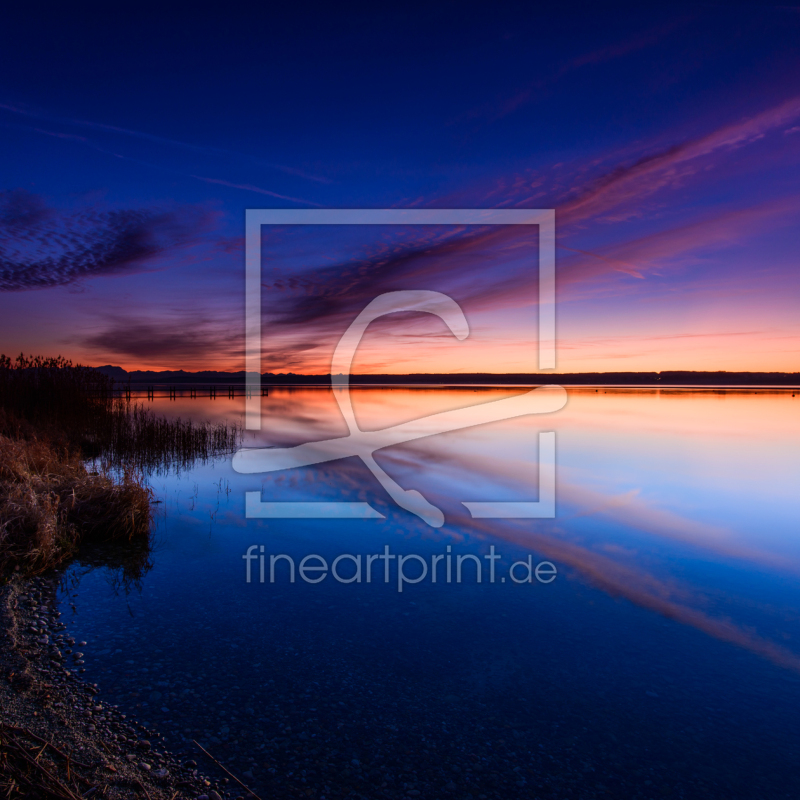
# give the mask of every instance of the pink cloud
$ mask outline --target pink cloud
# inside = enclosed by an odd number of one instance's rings
[[[657,153],[643,158],[630,166],[620,166],[559,207],[561,221],[571,223],[600,215],[620,206],[649,197],[702,168],[694,162],[716,153],[740,148],[763,137],[800,117],[800,97],[794,97],[753,116],[722,127],[702,137],[669,147]]]

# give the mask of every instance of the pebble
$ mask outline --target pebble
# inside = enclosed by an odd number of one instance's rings
[[[136,742],[136,729],[157,739],[160,734],[149,731],[137,723],[135,728],[123,722],[125,717],[116,706],[105,704],[95,697],[99,692],[97,684],[87,684],[78,679],[77,673],[84,673],[82,652],[73,652],[70,646],[75,644],[75,639],[64,634],[67,626],[57,621],[60,614],[41,602],[52,602],[51,597],[32,592],[10,596],[9,610],[16,611],[17,629],[23,640],[22,652],[30,660],[38,679],[48,682],[52,702],[51,711],[44,714],[25,705],[13,710],[10,718],[16,722],[23,722],[27,716],[54,726],[52,732],[58,742],[60,726],[65,726],[78,737],[72,747],[81,759],[97,758],[102,739],[105,755],[100,756],[114,797],[116,786],[110,776],[114,773],[129,773],[132,766],[162,780],[170,779],[169,788],[174,789],[173,782],[190,788],[188,796],[193,797],[205,787],[211,788],[212,783],[195,769],[190,773],[182,767],[168,751],[149,753],[150,763],[137,761],[152,748],[146,739]],[[65,658],[62,649],[73,659],[72,669],[65,669],[61,662]],[[55,587],[35,578],[31,586],[47,586],[51,593]],[[125,754],[126,744],[140,748],[144,752]],[[210,792],[212,800],[224,800],[219,792]],[[93,795],[98,789],[91,786],[85,797]],[[83,647],[88,643],[82,640],[78,646]],[[35,593],[37,602],[30,602]],[[123,730],[132,738],[127,740]],[[3,708],[4,719],[7,709]]]

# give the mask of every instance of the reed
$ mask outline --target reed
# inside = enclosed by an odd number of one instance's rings
[[[241,439],[241,429],[225,422],[214,424],[204,421],[162,418],[138,404],[129,403],[123,408],[117,408],[105,419],[96,443],[106,465],[118,469],[132,468],[145,473],[157,473],[165,469],[186,468],[196,461],[203,462],[227,455],[235,451]]]
[[[148,474],[218,457],[235,450],[242,432],[234,425],[164,419],[133,402],[105,375],[63,359],[19,356],[15,361],[0,354],[0,575],[16,570],[31,576],[49,570],[75,555],[81,545],[100,542],[136,542],[131,576],[146,568],[150,542],[151,490],[147,484]]]
[[[141,405],[130,400],[128,394],[110,378],[88,367],[75,366],[67,359],[19,356],[15,361],[0,354],[0,434],[17,439],[44,439],[66,449],[79,451],[85,458],[95,458],[117,469],[130,469],[151,472],[224,456],[235,450],[241,438],[241,429],[235,425],[158,417]]]
[[[113,412],[115,403],[113,382],[106,376],[90,368],[74,365],[64,358],[27,357],[21,354],[15,361],[4,355],[0,355],[0,408],[4,412],[0,421],[0,433],[18,438],[46,437],[63,445],[81,445],[81,439],[90,432],[97,420]]]
[[[151,491],[135,474],[128,472],[112,477],[107,474],[89,472],[79,456],[41,441],[13,440],[0,435],[0,573],[19,571],[26,575],[35,575],[53,568],[74,555],[83,542],[148,540],[150,535],[151,507]]]

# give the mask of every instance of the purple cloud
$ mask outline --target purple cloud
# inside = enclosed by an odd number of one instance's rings
[[[113,210],[86,209],[74,212],[66,212],[48,207],[42,198],[21,190],[0,193],[0,291],[19,291],[72,284],[83,279],[145,267],[157,257],[196,241],[203,226],[209,222],[208,213],[194,208],[171,210],[152,208]]]

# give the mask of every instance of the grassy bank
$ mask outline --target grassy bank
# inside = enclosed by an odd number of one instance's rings
[[[151,491],[146,484],[146,474],[226,455],[235,449],[241,433],[236,426],[163,419],[130,400],[109,377],[61,358],[21,357],[14,360],[0,354],[0,576],[16,571],[29,576],[49,570],[75,555],[80,545],[92,542],[150,542]]]
[[[19,571],[28,575],[38,574],[54,567],[74,555],[81,543],[104,541],[130,541],[135,538],[148,538],[150,529],[150,491],[131,473],[124,473],[115,480],[107,475],[89,472],[78,455],[41,441],[12,439],[0,435],[0,573]]]

